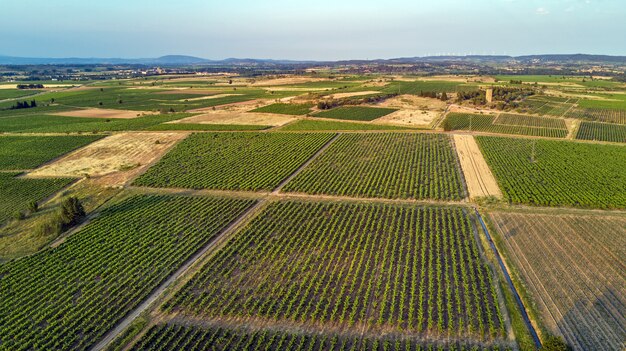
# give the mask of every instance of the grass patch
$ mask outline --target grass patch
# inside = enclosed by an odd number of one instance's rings
[[[334,119],[366,121],[371,121],[396,111],[396,109],[367,107],[359,106],[344,106],[317,113],[313,116],[318,117]]]
[[[295,115],[304,115],[310,112],[310,109],[314,106],[311,104],[294,104],[280,103],[277,103],[262,107],[249,111],[249,112],[270,113],[278,114]]]

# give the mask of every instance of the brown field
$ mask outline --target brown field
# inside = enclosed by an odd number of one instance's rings
[[[193,101],[211,99],[215,99],[232,96],[239,96],[244,94],[215,94],[217,95],[212,95],[199,97],[195,98],[187,99],[183,99],[180,101]]]
[[[127,119],[136,118],[144,114],[152,114],[152,112],[142,111],[119,110],[111,109],[106,109],[91,108],[87,109],[83,109],[63,112],[53,113],[53,115],[71,117],[94,118],[102,118],[123,119]]]
[[[495,178],[484,159],[482,154],[473,136],[471,135],[458,135],[454,134],[454,139],[461,166],[466,182],[468,191],[470,198],[493,196],[501,198],[502,194],[499,188]]]
[[[380,91],[362,91],[360,92],[339,93],[324,96],[324,97],[329,98],[337,99],[349,97],[360,96],[375,94],[380,94]]]
[[[446,107],[446,103],[442,101],[436,99],[420,97],[414,95],[404,94],[386,100],[375,105],[382,107],[404,109],[411,109],[428,110],[443,111]]]
[[[185,138],[189,134],[185,132],[170,132],[166,133],[156,132],[135,132],[115,134],[83,147],[52,163],[43,166],[29,173],[28,177],[48,176],[63,177],[74,176],[78,177],[88,175],[92,178],[98,178],[102,185],[115,186],[124,184],[147,168],[151,163],[159,159],[168,150],[179,141]]]
[[[542,323],[550,332],[562,335],[575,350],[624,350],[626,346],[626,217],[590,215],[573,215],[494,213],[490,216],[503,240],[508,263],[514,267],[531,299]]]
[[[174,124],[177,123],[209,124],[258,125],[280,126],[295,120],[295,116],[282,115],[267,113],[256,113],[237,110],[216,110],[214,111],[207,111],[203,114],[189,117],[182,119],[169,122]]]
[[[405,126],[420,126],[427,127],[436,119],[441,115],[441,112],[424,110],[413,110],[403,109],[384,116],[375,120],[375,122],[383,122],[389,124]]]
[[[216,106],[210,107],[206,107],[194,109],[189,110],[188,112],[200,112],[223,111],[235,111],[239,110],[246,111],[255,108],[270,104],[273,102],[271,101],[260,99],[253,100],[238,102]]]

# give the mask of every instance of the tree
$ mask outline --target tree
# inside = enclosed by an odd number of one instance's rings
[[[567,344],[562,337],[558,336],[550,335],[548,335],[542,344],[541,350],[544,351],[570,351],[571,349]]]
[[[38,210],[38,205],[36,201],[31,201],[29,204],[29,205],[28,209],[31,214],[37,212]]]
[[[70,227],[76,224],[81,221],[86,214],[82,205],[79,199],[75,197],[69,197],[62,202],[61,208],[61,212],[60,217],[64,227]]]
[[[32,108],[37,107],[37,104],[35,100],[32,100],[30,104],[31,109]]]
[[[441,99],[443,101],[447,101],[448,98],[446,92],[444,92],[446,91],[442,92],[440,100]]]

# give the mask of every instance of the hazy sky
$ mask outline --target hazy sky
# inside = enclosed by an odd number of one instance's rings
[[[548,53],[582,53],[626,55],[626,0],[318,0],[312,1],[280,0],[1,0],[0,55],[42,57],[155,57],[168,54],[184,54],[213,59],[236,57],[299,59],[365,59],[450,54],[503,54],[514,55]]]

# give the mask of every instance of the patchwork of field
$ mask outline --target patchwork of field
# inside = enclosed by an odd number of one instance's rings
[[[312,104],[296,104],[278,103],[265,106],[250,111],[248,112],[269,113],[281,114],[294,115],[305,115],[310,112],[310,111],[313,106]]]
[[[36,201],[40,201],[54,194],[71,183],[75,179],[30,179],[19,177],[20,173],[0,172],[0,226],[18,213],[23,213],[28,209],[31,202]]]
[[[279,201],[272,203],[225,246],[213,255],[200,270],[163,308],[166,313],[173,313],[177,320],[199,320],[216,323],[237,324],[266,328],[354,334],[375,337],[382,334],[426,338],[444,337],[453,340],[469,340],[486,344],[503,342],[505,330],[491,271],[482,259],[470,219],[465,210],[460,208],[410,207],[387,205]]]
[[[364,121],[371,121],[389,114],[395,112],[395,109],[366,107],[358,106],[343,106],[314,114],[315,117],[321,117],[326,118],[347,120]]]
[[[497,116],[467,113],[449,113],[442,123],[443,130],[452,131],[459,130],[484,132],[502,134],[525,135],[558,138],[566,138],[568,131],[563,120],[558,119],[564,123],[554,121],[554,118],[547,118],[547,121],[543,121],[546,117],[536,117],[521,115],[502,114]],[[558,124],[559,128],[545,127],[546,126],[557,126]],[[499,119],[504,116],[502,120]]]
[[[91,177],[101,177],[100,182],[107,185],[123,185],[130,179],[142,172],[153,162],[157,160],[175,144],[186,137],[188,133],[181,132],[173,133],[140,132],[136,133],[121,133],[110,136],[90,144],[54,162],[29,172],[28,176],[69,177],[81,177],[87,175]]]
[[[60,112],[54,114],[54,115],[70,117],[95,118],[117,118],[124,119],[140,117],[143,113],[144,114],[148,113],[144,111],[129,111],[109,109],[102,109],[92,108],[90,109],[82,109]]]
[[[285,186],[284,190],[312,194],[323,194],[345,196],[449,200],[460,200],[466,196],[459,168],[459,163],[448,136],[440,134],[404,133],[386,133],[368,134],[343,134],[307,167]]]
[[[505,199],[514,204],[526,204],[540,206],[565,206],[595,208],[626,208],[626,147],[615,145],[606,145],[549,140],[534,140],[503,137],[494,137],[478,136],[476,139],[486,160],[494,174]]]
[[[585,140],[593,140],[626,143],[626,125],[620,125],[604,123],[582,121],[576,135],[576,139]]]
[[[484,159],[482,154],[473,136],[469,135],[454,135],[454,140],[467,188],[470,198],[484,197],[489,196],[502,197],[502,194],[492,173]]]
[[[100,216],[59,246],[0,266],[0,348],[8,350],[89,350],[99,338],[142,301],[186,260],[217,235],[219,231],[251,205],[253,201],[197,197],[136,196],[105,209]]]
[[[491,213],[491,219],[497,228],[508,257],[533,301],[533,307],[540,313],[541,322],[553,333],[564,336],[568,343],[576,350],[597,350],[604,349],[619,350],[625,347],[626,331],[626,217],[566,215]]]
[[[31,169],[73,150],[97,140],[103,136],[0,136],[0,170],[20,170]]]
[[[155,187],[174,187],[200,189],[261,190],[271,191],[284,179],[296,170],[332,138],[334,134],[242,133],[203,133],[192,135],[180,143],[154,166],[136,180],[135,185]]]

